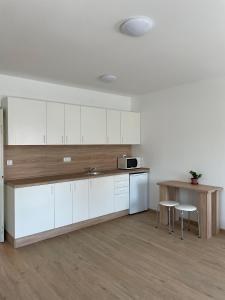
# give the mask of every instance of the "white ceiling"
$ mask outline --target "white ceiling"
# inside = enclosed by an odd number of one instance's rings
[[[165,88],[186,82],[221,76],[225,75],[225,0],[220,0],[0,0],[0,73],[37,79],[102,90],[106,90],[122,94],[134,95]],[[118,22],[132,15],[144,15],[152,17],[155,22],[155,27],[151,32],[141,38],[135,38],[123,35],[118,32]],[[109,84],[99,81],[97,77],[103,73],[112,73],[118,76],[118,81]]]

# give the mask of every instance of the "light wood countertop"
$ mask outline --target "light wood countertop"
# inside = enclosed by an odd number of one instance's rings
[[[221,187],[213,186],[198,184],[199,185],[194,185],[190,183],[186,182],[176,181],[162,181],[164,182],[160,182],[157,184],[161,186],[176,187],[174,188],[189,189],[198,192],[210,192],[221,191],[224,189]]]
[[[20,188],[30,186],[40,185],[47,184],[51,184],[61,182],[78,180],[87,179],[91,179],[101,177],[126,174],[130,174],[148,172],[151,170],[148,168],[136,168],[138,169],[120,170],[122,169],[106,170],[102,171],[100,174],[96,175],[89,175],[86,173],[78,173],[64,174],[53,176],[47,176],[41,177],[29,178],[10,180],[9,180],[4,183],[14,188]]]

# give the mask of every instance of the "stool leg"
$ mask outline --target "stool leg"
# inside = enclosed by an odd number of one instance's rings
[[[190,212],[188,212],[188,231],[190,231]]]
[[[181,211],[181,240],[183,240],[184,239],[183,234],[184,229],[183,224],[183,217],[184,213],[185,212]]]
[[[175,207],[173,207],[172,210],[172,219],[173,223],[172,232],[174,232],[174,226],[175,212]]]
[[[159,226],[159,214],[160,208],[160,204],[158,204],[157,209],[157,218],[155,228],[158,228]]]
[[[168,210],[169,215],[168,217],[169,221],[168,219],[169,223],[169,234],[171,234],[171,208],[169,205]]]
[[[199,213],[200,212],[196,211],[197,215],[198,225],[198,235],[199,239],[201,237],[200,226],[200,222]]]

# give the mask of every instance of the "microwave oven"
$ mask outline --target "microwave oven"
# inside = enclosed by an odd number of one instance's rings
[[[121,169],[126,169],[141,168],[141,163],[142,159],[139,157],[120,157],[122,158],[118,158],[118,168]]]

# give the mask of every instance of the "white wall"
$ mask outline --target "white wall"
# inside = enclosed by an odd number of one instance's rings
[[[131,110],[131,98],[129,97],[114,94],[101,92],[62,85],[55,84],[33,80],[26,79],[17,77],[13,77],[0,74],[0,96],[10,96],[25,97],[46,100],[77,104],[103,107],[116,109],[127,110]]]
[[[144,157],[145,165],[151,167],[150,202],[150,208],[156,208],[159,197],[158,188],[156,184],[158,181],[172,179],[189,181],[189,176],[188,172],[192,169],[204,174],[201,183],[225,187],[225,78],[183,85],[142,96],[134,100],[134,108],[140,108],[142,117],[142,144],[141,149]],[[221,227],[225,229],[225,196],[223,191],[221,199]],[[187,192],[180,195],[182,201],[187,201],[190,197],[194,203],[196,196]],[[136,148],[136,152],[140,154],[140,149]]]

